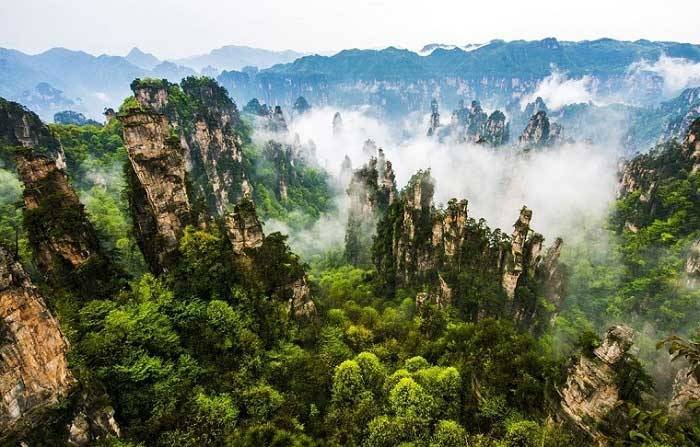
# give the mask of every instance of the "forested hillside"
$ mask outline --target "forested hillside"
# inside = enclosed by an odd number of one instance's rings
[[[500,230],[472,213],[468,197],[456,197],[442,205],[434,196],[443,179],[426,167],[397,186],[396,167],[374,143],[367,145],[367,163],[354,171],[345,162],[340,177],[322,165],[314,142],[293,136],[283,110],[252,102],[242,112],[223,87],[209,77],[187,77],[179,83],[147,78],[132,81],[131,94],[104,124],[43,124],[37,115],[16,102],[0,101],[0,444],[10,446],[428,446],[432,447],[683,446],[700,445],[700,288],[700,120],[695,120],[680,140],[670,140],[621,165],[619,195],[603,222],[583,228],[579,240],[546,239],[537,229],[537,210],[523,205],[511,210],[513,227]],[[344,246],[331,246],[302,260],[282,233],[265,231],[268,221],[282,222],[291,232],[312,231],[345,205]],[[478,132],[492,128],[480,108],[453,127],[465,126],[463,144],[481,145],[498,154],[507,141],[480,138],[468,125],[483,116]],[[510,149],[513,157],[529,157],[565,143],[522,139]],[[541,137],[546,114],[532,113],[530,134]],[[305,99],[295,111],[295,120],[311,109]],[[505,116],[494,115],[499,136],[505,131]],[[333,120],[335,134],[342,133],[342,119]],[[349,197],[349,205],[335,199],[338,192]]]

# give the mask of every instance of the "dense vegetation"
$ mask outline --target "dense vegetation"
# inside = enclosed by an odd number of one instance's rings
[[[276,287],[306,267],[287,247],[285,237],[275,232],[243,262],[231,256],[227,242],[217,229],[188,228],[180,241],[178,263],[169,272],[157,277],[147,272],[135,242],[126,203],[123,167],[127,160],[119,123],[115,119],[104,126],[52,125],[51,129],[60,139],[66,153],[68,172],[105,247],[129,273],[129,285],[108,298],[83,296],[78,301],[68,290],[47,288],[47,296],[72,344],[71,365],[82,382],[105,388],[124,436],[104,443],[113,446],[312,446],[316,445],[529,447],[589,445],[591,441],[575,427],[559,419],[559,389],[564,381],[572,352],[587,355],[601,342],[595,335],[610,321],[630,317],[640,330],[648,320],[661,332],[642,340],[654,343],[673,330],[695,328],[700,307],[696,290],[678,287],[690,242],[698,238],[700,177],[678,160],[675,142],[648,161],[650,167],[667,169],[650,209],[632,193],[616,203],[609,223],[611,246],[601,250],[589,243],[573,244],[568,257],[573,273],[567,307],[556,320],[553,330],[539,331],[538,336],[495,311],[480,319],[468,304],[502,298],[489,292],[499,282],[492,271],[480,272],[477,265],[459,278],[459,305],[442,307],[429,304],[416,307],[416,284],[387,283],[392,269],[357,268],[331,253],[313,267],[312,284],[318,313],[307,319],[290,317],[286,300],[275,299]],[[292,165],[285,151],[257,147],[247,138],[245,121],[237,129],[242,132],[254,196],[262,217],[280,219],[300,227],[329,210],[331,199],[326,175],[309,165]],[[671,420],[653,388],[653,381],[636,357],[629,355],[617,378],[626,405],[600,425],[622,446],[681,446],[700,442],[698,419]],[[20,187],[9,169],[0,170],[0,237],[23,248],[26,238],[21,216]],[[483,235],[463,256],[484,252],[484,241],[503,242],[480,223],[469,221],[470,230]],[[671,339],[670,351],[697,363],[697,346],[682,339]],[[32,435],[32,445],[42,445],[48,432],[66,426],[60,416]],[[378,230],[374,253],[392,242],[390,232],[402,230],[395,227]],[[382,219],[393,224],[405,203],[396,202]],[[434,218],[421,210],[413,210],[417,222]],[[279,191],[280,178],[287,187],[286,200]],[[129,99],[121,110],[138,106]],[[427,232],[416,239],[425,242],[431,237]],[[194,80],[183,89],[197,89]]]

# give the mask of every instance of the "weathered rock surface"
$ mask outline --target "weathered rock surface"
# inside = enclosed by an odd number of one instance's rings
[[[228,205],[250,195],[251,191],[244,168],[241,136],[236,129],[242,124],[235,104],[230,99],[226,91],[213,81],[205,81],[189,78],[182,81],[182,90],[194,106],[194,129],[189,131],[187,122],[178,122],[178,127],[184,130],[181,134],[184,138],[185,155],[188,163],[188,172],[195,187],[199,188],[199,194],[208,205],[212,213],[223,216]]]
[[[427,136],[430,137],[436,134],[440,126],[440,119],[439,108],[437,100],[433,98],[431,102],[431,112],[428,131],[427,132]]]
[[[527,125],[518,139],[520,147],[533,148],[539,148],[553,145],[561,142],[563,138],[562,134],[563,130],[557,123],[551,123],[545,111],[541,110],[534,114],[530,119]]]
[[[250,188],[244,168],[241,137],[236,129],[242,124],[236,106],[229,98],[226,91],[214,81],[206,78],[189,77],[183,80],[180,86],[163,81],[157,82],[136,80],[132,84],[134,96],[146,112],[161,113],[166,116],[173,144],[179,144],[183,149],[182,155],[186,162],[186,167],[192,188],[191,202],[202,202],[212,214],[223,215],[227,206],[250,194]]]
[[[676,114],[667,124],[660,137],[660,141],[664,141],[673,138],[683,138],[687,131],[691,126],[694,120],[700,117],[700,87],[686,89],[674,100],[666,104],[669,106],[673,103],[673,110],[667,110],[667,112],[672,112]]]
[[[682,142],[671,140],[658,145],[647,153],[641,154],[623,164],[619,172],[618,199],[629,201],[624,221],[620,222],[624,227],[633,232],[652,221],[663,213],[664,209],[659,187],[668,182],[686,178],[700,169],[700,118],[694,121]],[[691,247],[689,257],[686,266],[686,272],[690,275],[689,280],[693,279],[696,259],[695,248]]]
[[[252,98],[244,107],[242,112],[247,113],[260,117],[265,117],[271,114],[269,107],[265,104],[261,104],[257,98]]]
[[[307,113],[311,110],[311,106],[308,102],[304,96],[299,96],[295,101],[292,108],[295,119]]]
[[[180,86],[163,81],[134,81],[131,86],[140,108],[119,115],[124,128],[124,138],[128,151],[133,173],[129,174],[131,187],[130,202],[140,246],[152,272],[166,271],[176,256],[178,242],[187,224],[207,225],[212,216],[222,217],[242,199],[250,196],[251,190],[245,171],[241,137],[237,129],[241,124],[238,110],[223,88],[208,78],[186,78]]]
[[[316,308],[311,296],[311,292],[306,275],[305,275],[285,287],[289,290],[291,297],[289,303],[288,312],[292,315],[298,318],[308,318],[313,317],[316,313]]]
[[[611,411],[622,403],[619,395],[620,391],[615,369],[624,359],[632,344],[634,332],[630,327],[619,325],[608,329],[606,336],[600,346],[594,350],[592,358],[582,354],[570,370],[565,384],[560,391],[563,414],[585,432],[592,436],[599,445],[606,445],[606,438],[597,428],[595,424],[600,421]]]
[[[88,447],[93,445],[98,441],[111,437],[121,437],[121,431],[119,426],[114,417],[115,411],[104,399],[97,399],[91,398],[88,394],[83,392],[79,395],[75,409],[75,413],[68,427],[67,444],[72,446],[83,447]]]
[[[277,132],[284,133],[288,132],[288,127],[281,106],[277,105],[274,109],[272,113],[269,117],[266,123],[266,129],[273,132]]]
[[[506,115],[497,110],[492,112],[485,124],[483,133],[477,143],[484,143],[493,146],[500,146],[506,144],[509,139],[509,125],[506,121]]]
[[[523,112],[526,117],[531,117],[542,111],[546,113],[549,113],[548,107],[546,105],[543,99],[539,96],[534,101],[527,104]]]
[[[700,118],[696,118],[689,126],[685,137],[683,141],[684,151],[685,155],[691,159],[693,163],[692,170],[693,173],[697,172],[700,167]]]
[[[687,285],[691,287],[696,287],[700,279],[700,240],[696,240],[690,247],[688,256],[686,260],[685,268],[686,280]]]
[[[111,279],[103,277],[116,273],[111,262],[103,253],[94,228],[89,221],[83,207],[69,181],[66,173],[63,152],[59,142],[37,116],[16,103],[0,100],[0,142],[14,148],[14,163],[24,187],[23,196],[25,207],[25,224],[39,270],[54,284],[76,289],[84,288],[86,278],[80,276],[90,269],[101,272],[104,282],[99,288],[105,291],[110,288],[105,286]],[[100,277],[90,277],[94,281]]]
[[[264,237],[262,226],[256,214],[254,203],[250,199],[245,199],[235,205],[233,212],[226,215],[225,220],[225,225],[228,237],[233,247],[234,253],[239,254],[244,254],[246,250],[260,247],[263,243]]]
[[[32,421],[32,415],[43,408],[56,404],[68,395],[75,384],[75,379],[69,370],[66,355],[69,347],[57,321],[48,310],[43,298],[38,291],[31,283],[27,274],[21,265],[9,251],[0,246],[0,360],[0,437],[11,432],[19,425],[31,425],[40,421]]]
[[[690,413],[687,408],[687,404],[693,401],[700,401],[700,382],[691,369],[686,367],[679,370],[675,378],[673,386],[673,393],[671,401],[669,403],[669,411],[672,416],[677,417],[682,417],[686,416]]]
[[[433,203],[434,182],[429,171],[421,171],[414,175],[393,205],[392,209],[378,225],[374,262],[386,289],[390,292],[397,287],[419,287],[428,286],[427,295],[419,297],[419,301],[431,301],[441,305],[451,302],[462,310],[467,318],[476,319],[486,316],[499,316],[508,315],[523,326],[533,327],[544,311],[532,297],[535,290],[546,296],[556,308],[561,302],[563,279],[558,262],[561,239],[542,257],[543,237],[530,230],[531,211],[523,207],[511,238],[497,230],[490,230],[483,220],[476,221],[468,216],[467,201],[450,200],[445,209],[436,209]],[[479,296],[479,302],[462,302],[464,296]]]
[[[506,118],[504,114],[497,110],[488,115],[482,108],[479,101],[472,101],[469,107],[465,107],[464,102],[460,101],[458,107],[453,113],[449,125],[442,128],[437,132],[441,140],[447,139],[451,139],[459,143],[468,142],[498,146],[507,142],[509,137],[509,126],[506,122]]]
[[[502,284],[509,299],[514,299],[516,289],[519,278],[525,267],[525,260],[526,244],[530,230],[530,223],[532,216],[532,211],[526,208],[522,208],[518,219],[514,224],[514,230],[511,237],[511,247],[508,267],[504,272]]]
[[[241,138],[236,129],[241,124],[237,109],[220,86],[208,79],[186,78],[181,87],[162,81],[136,81],[131,85],[140,106],[130,108],[118,116],[124,128],[124,137],[132,170],[126,173],[130,191],[130,203],[140,246],[153,273],[162,273],[169,270],[178,260],[178,246],[188,224],[206,228],[216,226],[227,236],[237,265],[253,278],[271,295],[288,303],[290,312],[297,316],[314,314],[315,310],[305,273],[298,258],[288,252],[284,240],[276,236],[271,239],[266,238],[250,197],[251,193],[245,174]],[[281,200],[286,200],[287,188],[297,182],[295,164],[302,162],[307,151],[297,137],[294,144],[283,144],[270,139],[262,153],[274,164],[278,178],[278,193]],[[281,108],[276,107],[275,112],[265,119],[276,126],[276,130],[287,132]],[[272,280],[266,277],[266,267],[281,272]],[[264,107],[256,102],[246,108]],[[253,260],[261,256],[258,266]]]
[[[378,149],[376,157],[372,156],[369,161],[361,168],[353,172],[347,191],[350,200],[348,220],[345,238],[345,252],[347,260],[356,265],[368,265],[370,261],[370,254],[372,242],[378,220],[382,217],[396,197],[396,187],[395,176],[391,162],[387,161],[382,149]]]
[[[192,222],[191,207],[187,191],[185,162],[183,150],[177,138],[173,136],[171,127],[165,115],[150,111],[140,111],[120,116],[133,175],[137,181],[130,180],[131,192],[130,203],[138,241],[146,260],[153,272],[165,272],[172,262],[177,250],[178,242],[184,231],[186,225]]]
[[[288,199],[288,188],[297,182],[297,172],[295,165],[303,162],[296,150],[294,146],[270,139],[263,148],[263,156],[273,164],[275,173],[277,186],[276,191],[277,197],[283,202]]]
[[[47,126],[43,124],[38,116],[21,105],[17,103],[0,98],[0,137],[6,145],[30,149],[34,153],[55,160],[59,169],[65,169],[65,162],[62,148]]]

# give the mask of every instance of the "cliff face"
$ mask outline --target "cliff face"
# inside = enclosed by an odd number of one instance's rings
[[[506,103],[515,96],[519,97],[534,91],[543,76],[534,75],[518,76],[479,73],[472,76],[464,76],[460,74],[416,79],[412,76],[408,79],[377,79],[373,73],[369,78],[347,80],[346,75],[339,79],[330,79],[323,74],[293,73],[276,73],[271,70],[265,70],[255,75],[232,71],[223,72],[218,79],[232,94],[237,101],[246,101],[254,97],[263,98],[286,107],[291,107],[295,98],[301,94],[315,105],[322,106],[333,105],[333,98],[343,97],[345,103],[352,106],[371,104],[392,118],[400,118],[409,113],[429,109],[431,100],[438,95],[444,104],[457,104],[461,97],[478,98],[490,104]]]
[[[265,145],[263,149],[263,156],[273,164],[275,173],[277,186],[276,190],[277,196],[283,202],[288,199],[288,188],[297,181],[296,175],[295,162],[297,159],[294,149],[294,147],[274,140],[269,140]]]
[[[0,412],[0,433],[11,433],[19,424],[32,425],[32,415],[43,408],[57,403],[68,395],[75,384],[75,380],[69,370],[66,356],[69,346],[60,329],[58,322],[47,309],[43,298],[31,283],[27,274],[20,264],[8,250],[0,246],[0,342]]]
[[[700,280],[700,240],[696,240],[690,247],[688,256],[685,264],[686,284],[691,287],[697,287],[698,283]]]
[[[387,292],[391,293],[398,287],[427,287],[425,294],[418,297],[419,304],[432,301],[442,306],[450,302],[461,310],[467,318],[478,319],[487,316],[509,316],[518,323],[531,328],[545,313],[533,297],[536,291],[546,296],[555,309],[561,304],[563,273],[558,263],[561,240],[557,240],[554,246],[542,255],[543,236],[531,231],[529,225],[532,212],[526,208],[522,209],[511,238],[497,230],[490,230],[483,220],[478,221],[468,216],[467,201],[450,200],[445,209],[436,209],[433,204],[434,183],[428,171],[421,171],[413,177],[378,225],[377,236],[373,251],[373,259]]]
[[[123,111],[120,115],[130,162],[127,178],[130,186],[130,203],[140,245],[152,271],[159,274],[170,270],[178,263],[178,246],[187,225],[196,225],[203,228],[218,227],[230,242],[233,258],[244,261],[238,263],[244,275],[257,278],[266,292],[289,303],[289,310],[295,315],[311,315],[315,310],[305,273],[297,258],[290,259],[283,241],[265,237],[250,196],[250,188],[243,170],[244,162],[241,150],[241,138],[236,129],[241,124],[236,107],[225,95],[220,87],[205,79],[188,78],[182,82],[182,88],[164,81],[136,81],[131,85],[139,105]],[[273,163],[278,174],[280,199],[285,200],[287,186],[296,181],[294,165],[303,152],[300,145],[284,145],[270,140],[263,154]],[[269,279],[264,269],[272,269],[281,273]]]
[[[371,262],[370,255],[372,239],[376,229],[376,223],[386,212],[396,196],[396,190],[395,175],[390,161],[386,160],[383,150],[378,148],[376,157],[372,156],[369,161],[361,168],[353,172],[347,191],[350,200],[348,221],[345,238],[345,255],[350,262],[356,265],[367,265]]]
[[[190,77],[183,80],[180,86],[163,81],[156,82],[135,80],[131,85],[136,99],[145,111],[165,114],[167,123],[171,128],[172,140],[179,138],[192,188],[192,202],[207,208],[210,213],[223,216],[228,205],[250,195],[250,186],[247,180],[244,165],[241,136],[237,130],[242,124],[236,105],[230,99],[224,89],[211,79]]]
[[[269,132],[285,134],[289,131],[282,107],[278,105],[274,107],[260,103],[257,98],[254,98],[249,101],[243,109],[244,112],[254,116],[256,121],[256,125],[262,129]],[[339,113],[335,114],[339,117]],[[310,105],[309,108],[304,113],[310,109]]]
[[[510,134],[509,124],[506,121],[506,115],[496,109],[489,117],[485,124],[484,130],[480,140],[476,141],[479,143],[485,143],[494,146],[500,146],[508,142]]]
[[[241,134],[236,129],[242,125],[236,106],[229,98],[225,90],[213,81],[189,78],[182,81],[182,88],[184,93],[195,107],[193,115],[194,131],[190,132],[186,123],[178,123],[181,128],[185,129],[185,153],[188,158],[189,170],[193,183],[201,189],[200,193],[212,211],[219,215],[223,215],[228,205],[250,195],[251,191],[244,169]]]
[[[464,102],[460,100],[458,107],[452,114],[450,124],[438,130],[439,124],[439,116],[436,105],[431,118],[431,125],[427,135],[438,134],[442,140],[449,138],[459,143],[466,142],[499,146],[506,143],[509,138],[509,126],[503,113],[497,110],[488,115],[483,110],[479,101],[472,101],[469,107],[465,107]],[[434,118],[438,118],[437,122],[433,123]]]
[[[693,401],[700,401],[700,382],[691,369],[687,367],[678,371],[673,384],[673,392],[671,400],[669,403],[669,410],[670,414],[676,417],[683,417],[688,415],[687,404]]]
[[[559,143],[563,140],[563,130],[561,126],[555,123],[551,123],[545,110],[540,110],[532,116],[519,138],[519,145],[528,148],[538,148],[553,145]]]
[[[237,204],[234,208],[233,212],[227,215],[225,219],[228,237],[232,244],[234,253],[239,254],[243,254],[248,249],[252,249],[260,247],[263,243],[264,237],[262,226],[257,216],[253,202],[246,199]]]
[[[427,136],[430,137],[436,134],[440,125],[440,119],[439,108],[437,100],[433,98],[431,101],[431,112],[428,131],[427,132]]]
[[[682,142],[671,140],[657,146],[647,153],[639,155],[623,164],[619,172],[618,198],[627,202],[627,210],[624,215],[618,216],[619,224],[631,231],[636,232],[640,228],[650,223],[655,219],[663,217],[668,212],[664,206],[662,199],[663,186],[672,182],[688,179],[700,169],[700,119],[696,119],[689,128]],[[694,275],[694,250],[691,248],[686,270],[688,274]]]
[[[669,112],[673,114],[671,118],[666,125],[664,130],[661,135],[660,139],[661,141],[673,138],[683,138],[689,128],[692,124],[694,120],[700,117],[700,87],[685,89],[679,97],[661,106],[662,112]],[[667,108],[672,110],[663,110]]]
[[[129,199],[137,236],[142,252],[152,271],[157,272],[165,271],[172,262],[180,239],[187,224],[192,222],[191,207],[187,193],[186,173],[183,150],[177,138],[173,136],[167,117],[159,113],[145,110],[119,116],[123,129],[124,140],[128,151],[131,168],[130,181],[131,194]]]
[[[632,329],[626,326],[613,326],[608,330],[605,338],[599,347],[594,350],[592,356],[581,355],[569,372],[566,382],[560,392],[562,398],[561,405],[563,414],[590,436],[600,445],[606,445],[606,438],[595,425],[621,403],[619,381],[616,370],[624,359],[632,343],[634,333]]]
[[[153,272],[166,271],[176,255],[178,241],[188,223],[205,225],[211,216],[221,217],[240,200],[250,196],[251,190],[244,168],[241,136],[237,129],[242,125],[237,109],[224,90],[213,81],[206,78],[186,78],[180,86],[163,81],[133,81],[132,89],[139,106],[128,109],[118,116],[124,127],[124,138],[133,172],[127,174],[131,188],[130,202],[140,245]]]
[[[109,400],[98,393],[78,391],[81,387],[69,369],[67,357],[69,345],[61,330],[58,322],[47,308],[44,299],[31,282],[28,275],[12,253],[0,245],[0,442],[8,438],[17,440],[28,439],[35,440],[34,429],[40,427],[47,433],[63,438],[68,445],[86,447],[108,436],[120,436],[120,429],[114,418],[114,410],[104,403]],[[66,405],[62,410],[68,417],[69,425],[47,428],[48,421],[43,415],[57,404]],[[38,442],[49,442],[43,438]]]
[[[87,286],[85,282],[97,280],[99,293],[109,293],[113,277],[119,273],[102,251],[94,229],[88,220],[85,211],[67,177],[63,153],[60,144],[36,115],[18,104],[1,100],[0,105],[0,141],[13,148],[14,160],[20,179],[24,186],[23,196],[25,207],[24,222],[39,270],[54,284],[78,291],[89,288],[91,294],[95,294],[94,285]]]
[[[64,155],[60,145],[51,132],[41,121],[39,117],[19,104],[0,98],[0,137],[6,145],[31,149],[35,153],[55,160],[59,169],[65,169]],[[7,157],[10,155],[3,152],[0,157]],[[6,162],[11,161],[7,158]]]

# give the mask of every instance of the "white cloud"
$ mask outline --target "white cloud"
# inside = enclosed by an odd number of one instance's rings
[[[103,92],[94,92],[94,94],[93,95],[99,100],[105,103],[109,103],[110,101],[110,96]]]
[[[683,58],[676,58],[662,55],[657,61],[652,63],[645,60],[632,64],[629,69],[631,75],[640,72],[647,72],[656,74],[663,79],[663,88],[665,96],[674,96],[686,88],[700,86],[700,64]]]
[[[521,100],[521,108],[524,109],[528,102],[532,102],[539,96],[544,100],[550,110],[557,110],[566,105],[578,103],[599,102],[596,98],[595,91],[595,79],[590,76],[586,76],[576,79],[569,79],[566,74],[553,67],[551,74],[538,83],[537,87],[531,95],[524,96]]]
[[[476,218],[484,217],[491,228],[500,228],[509,234],[521,207],[525,204],[533,210],[533,228],[551,241],[555,237],[574,238],[581,230],[582,222],[604,217],[615,194],[618,148],[604,145],[569,144],[547,150],[525,153],[509,148],[490,148],[478,145],[460,144],[442,144],[425,136],[428,116],[414,117],[399,125],[387,125],[359,110],[340,110],[344,123],[344,134],[335,138],[332,133],[332,117],[337,109],[319,108],[289,125],[291,130],[300,134],[302,142],[310,138],[316,142],[318,156],[333,174],[337,174],[343,158],[347,153],[356,169],[367,161],[367,156],[361,152],[364,139],[372,138],[385,150],[387,159],[393,162],[399,190],[417,170],[430,168],[436,183],[435,203],[445,203],[452,197],[469,200],[470,215]],[[312,241],[314,232],[323,241],[333,240],[337,244],[342,244],[346,214],[341,213],[327,218],[308,234],[291,235],[291,246],[296,249],[295,241]],[[320,232],[324,228],[332,228],[336,236],[329,238]]]

